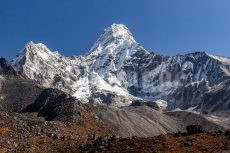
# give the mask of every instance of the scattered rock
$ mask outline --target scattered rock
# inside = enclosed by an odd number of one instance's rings
[[[180,132],[176,132],[178,133],[173,133],[173,137],[178,137],[182,136],[182,133]]]
[[[151,108],[156,110],[160,110],[160,108],[157,103],[149,101],[138,100],[134,100],[131,104],[130,106],[136,106],[134,107],[139,106],[147,106]]]
[[[230,139],[230,130],[226,130],[228,131],[225,131],[225,136]]]
[[[183,143],[184,148],[185,147],[189,147],[193,145],[193,141],[190,139],[186,139]]]
[[[202,126],[198,125],[190,125],[186,127],[187,133],[187,134],[191,135],[192,134],[203,133],[204,132]]]

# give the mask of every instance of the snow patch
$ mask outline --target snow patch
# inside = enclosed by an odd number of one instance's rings
[[[91,81],[92,85],[91,83],[92,88],[96,88],[98,90],[102,90],[116,93],[117,95],[124,96],[129,95],[127,91],[126,91],[120,87],[119,87],[115,84],[116,85],[111,85],[109,84],[99,76],[96,72],[92,72],[91,79]]]
[[[210,54],[207,53],[208,56],[214,59],[224,63],[226,64],[230,64],[230,58],[223,57]]]
[[[0,96],[0,100],[4,100],[5,97],[4,96]]]
[[[155,100],[157,101],[153,101],[160,107],[161,110],[165,110],[167,107],[168,106],[167,101],[163,100]]]
[[[49,59],[49,55],[48,54],[44,52],[38,51],[37,54],[42,58],[45,60],[48,60]]]
[[[191,70],[193,70],[193,63],[189,61],[186,61],[182,66],[182,71]]]

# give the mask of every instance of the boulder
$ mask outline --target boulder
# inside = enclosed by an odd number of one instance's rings
[[[187,133],[188,134],[190,135],[191,134],[203,133],[204,132],[202,126],[198,125],[190,125],[186,127]]]

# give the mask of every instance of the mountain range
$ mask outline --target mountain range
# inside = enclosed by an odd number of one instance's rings
[[[56,139],[80,140],[97,135],[107,136],[112,134],[122,137],[129,137],[133,136],[144,137],[148,137],[181,131],[182,132],[186,130],[186,126],[197,124],[202,126],[205,131],[213,131],[230,129],[230,58],[213,55],[206,52],[197,52],[184,55],[169,56],[161,55],[147,51],[140,44],[136,42],[133,36],[126,26],[121,24],[113,24],[105,30],[87,54],[80,56],[65,57],[57,52],[52,51],[45,45],[40,43],[36,44],[32,42],[28,43],[22,51],[18,53],[10,64],[5,58],[0,58],[0,120],[0,130],[11,129],[6,135],[0,135],[0,139],[2,143],[10,148],[16,148],[11,144],[26,142],[33,138],[44,134],[49,137]],[[13,143],[7,143],[10,139]]]
[[[121,24],[114,24],[104,30],[104,31],[87,54],[80,56],[76,56],[66,57],[56,52],[51,51],[46,45],[40,43],[36,44],[32,42],[28,43],[22,51],[18,53],[11,65],[15,72],[26,78],[32,80],[37,84],[47,88],[54,88],[67,93],[84,103],[89,103],[113,106],[118,108],[132,105],[132,103],[137,101],[157,104],[161,109],[169,111],[176,110],[188,110],[203,114],[226,114],[230,114],[230,58],[213,55],[206,52],[196,52],[183,55],[170,56],[160,55],[146,50],[140,44],[136,42],[133,36],[127,27]]]

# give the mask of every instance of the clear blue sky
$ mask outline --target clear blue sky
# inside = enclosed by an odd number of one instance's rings
[[[128,26],[138,42],[140,42],[147,50],[156,52],[162,54],[171,55],[182,54],[199,50],[203,50],[216,54],[230,57],[230,0],[0,0],[0,55],[11,59],[15,56],[16,52],[20,51],[28,41],[40,42],[44,43],[52,50],[57,50],[66,56],[83,54],[87,52],[105,28],[113,23],[122,23]]]

